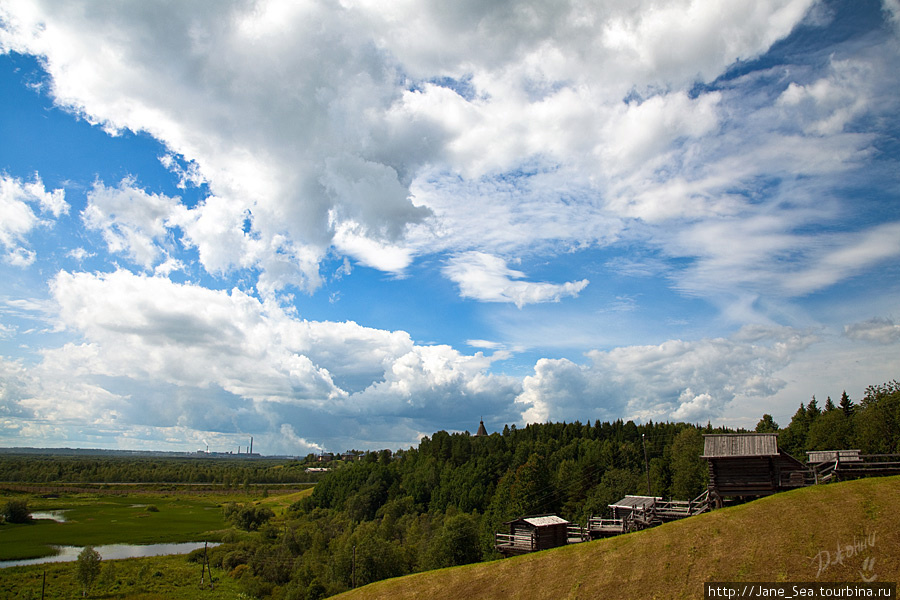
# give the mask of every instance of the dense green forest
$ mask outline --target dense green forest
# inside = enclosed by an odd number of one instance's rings
[[[217,547],[213,563],[240,578],[251,595],[295,600],[319,598],[370,582],[414,572],[495,558],[493,536],[507,520],[530,514],[555,513],[583,525],[589,516],[606,514],[607,505],[630,493],[655,495],[680,499],[692,499],[706,487],[707,464],[701,458],[704,433],[720,433],[728,430],[683,423],[547,423],[518,428],[512,426],[484,438],[441,431],[422,439],[418,447],[400,452],[369,453],[362,462],[349,464],[327,475],[316,486],[311,496],[293,505],[284,518],[261,526],[256,537]],[[755,429],[760,432],[778,431],[780,445],[803,461],[807,450],[858,448],[864,453],[900,453],[900,381],[867,388],[865,397],[856,404],[844,393],[837,404],[828,399],[821,408],[815,398],[801,405],[789,424],[782,430],[769,414],[762,417]]]
[[[271,459],[236,459],[167,458],[109,456],[70,456],[23,454],[1,454],[0,459],[0,482],[17,483],[163,483],[224,484],[227,488],[253,484],[304,483],[317,481],[321,475],[304,471],[308,465],[303,462]]]

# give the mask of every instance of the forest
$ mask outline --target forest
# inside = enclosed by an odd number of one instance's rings
[[[254,484],[303,483],[315,482],[322,476],[317,473],[308,473],[304,470],[310,465],[303,461],[289,461],[274,459],[237,459],[167,458],[108,456],[96,457],[25,453],[19,454],[0,454],[0,482],[17,483],[93,483],[97,484],[116,483],[150,483],[217,484],[232,488]]]
[[[291,506],[283,518],[259,525],[256,536],[216,548],[212,563],[240,579],[249,595],[294,600],[321,598],[378,580],[426,570],[497,558],[491,542],[505,521],[524,515],[554,513],[583,525],[589,516],[606,514],[608,504],[628,494],[648,494],[679,499],[692,499],[706,487],[707,464],[701,458],[704,433],[725,433],[729,430],[684,423],[648,423],[618,422],[532,424],[520,429],[512,426],[486,437],[440,431],[421,440],[419,447],[396,453],[384,450],[328,474],[315,487],[311,495]],[[821,407],[816,397],[803,404],[783,429],[768,415],[763,415],[756,427],[757,432],[779,432],[779,444],[802,461],[807,450],[858,448],[864,453],[900,453],[900,381],[867,387],[864,397],[856,404],[844,393],[836,404],[828,397]]]
[[[208,552],[214,574],[240,586],[249,597],[291,600],[314,600],[383,579],[428,570],[498,558],[493,547],[494,532],[502,531],[504,522],[521,516],[554,513],[583,526],[589,517],[607,514],[609,504],[630,493],[685,500],[695,498],[707,485],[707,466],[702,456],[703,434],[734,431],[705,424],[648,422],[643,424],[619,420],[612,422],[531,424],[521,428],[511,425],[486,437],[439,431],[408,450],[367,452],[359,460],[331,462],[332,472],[308,474],[303,470],[315,456],[304,461],[254,460],[219,460],[87,457],[0,456],[0,482],[194,482],[265,490],[265,484],[300,482],[319,479],[311,493],[278,513],[250,500],[222,504],[223,517],[234,528],[218,536],[224,543]],[[900,381],[867,387],[864,397],[855,402],[844,392],[835,403],[830,397],[821,402],[814,397],[800,404],[790,422],[781,427],[770,415],[762,415],[754,430],[779,433],[779,446],[802,461],[809,450],[858,449],[864,454],[900,453]],[[197,551],[188,560],[206,562]]]

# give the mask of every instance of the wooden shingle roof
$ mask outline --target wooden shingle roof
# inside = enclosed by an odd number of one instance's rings
[[[533,517],[527,517],[522,520],[535,527],[543,527],[551,525],[559,525],[568,524],[569,522],[555,515],[547,515],[549,516]]]
[[[536,528],[558,525],[569,524],[569,522],[556,515],[538,515],[519,518],[505,523],[507,526],[516,523],[524,523]]]
[[[653,506],[658,501],[663,499],[659,497],[627,495],[624,498],[613,504],[608,505],[612,508],[616,508],[633,509],[638,508],[645,509]]]
[[[758,457],[775,456],[779,454],[777,442],[777,433],[743,433],[741,434],[704,434],[704,449],[702,458]]]

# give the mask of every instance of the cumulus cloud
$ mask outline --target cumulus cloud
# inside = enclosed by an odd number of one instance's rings
[[[337,323],[304,321],[284,311],[275,303],[257,299],[237,290],[218,291],[120,270],[106,275],[60,272],[51,284],[61,326],[82,337],[84,341],[42,351],[43,361],[31,369],[14,364],[18,393],[7,393],[8,405],[45,419],[68,423],[80,420],[123,430],[126,426],[179,427],[225,433],[242,431],[281,432],[270,440],[272,447],[318,449],[314,436],[333,437],[352,435],[340,428],[360,428],[359,419],[375,416],[385,421],[381,433],[369,432],[376,439],[390,439],[388,416],[416,426],[415,430],[429,432],[470,418],[480,410],[504,418],[516,418],[510,410],[520,384],[513,378],[489,373],[492,362],[506,356],[464,355],[448,346],[419,346],[405,332],[370,329],[351,322]]]
[[[110,252],[125,255],[145,269],[150,269],[166,252],[165,247],[170,226],[169,220],[180,204],[178,199],[159,194],[150,194],[135,186],[134,179],[125,179],[115,188],[107,187],[98,181],[87,195],[87,205],[81,215],[87,227],[101,232]]]
[[[249,267],[260,269],[259,289],[269,295],[290,286],[313,292],[323,283],[317,267],[332,248],[376,269],[401,274],[416,256],[437,252],[557,252],[615,241],[625,218],[653,221],[703,214],[736,204],[716,191],[733,187],[734,178],[697,167],[689,177],[670,176],[675,165],[699,165],[722,149],[699,152],[707,137],[725,126],[734,110],[720,91],[687,93],[695,83],[715,80],[734,61],[756,58],[800,23],[813,3],[807,0],[726,3],[680,0],[663,8],[643,1],[594,5],[535,2],[455,7],[401,3],[388,7],[362,0],[342,4],[284,7],[275,2],[220,4],[214,12],[194,3],[157,13],[126,3],[97,6],[47,1],[4,8],[2,48],[42,56],[56,103],[111,131],[147,131],[170,149],[161,160],[187,185],[208,184],[211,194],[197,207],[173,217],[211,274]],[[154,228],[107,218],[103,235],[146,269],[157,247]],[[523,303],[573,295],[582,282],[569,282],[561,290],[515,282],[512,302]],[[531,182],[533,192],[525,204],[512,201],[502,182]],[[787,94],[821,97],[814,84]],[[470,298],[496,301],[498,294],[467,294]],[[148,47],[132,40],[166,40]]]
[[[827,54],[789,37],[799,24],[817,34],[829,21],[812,0],[562,2],[446,3],[350,1],[314,4],[235,0],[156,7],[137,2],[98,3],[39,0],[0,5],[0,50],[38,56],[55,104],[114,135],[127,130],[148,133],[165,147],[160,160],[182,187],[204,186],[196,204],[142,189],[137,180],[96,183],[88,193],[82,222],[144,274],[59,272],[50,287],[70,343],[43,352],[40,365],[6,364],[8,409],[35,416],[18,433],[49,436],[50,416],[69,432],[85,421],[116,436],[145,417],[147,430],[131,429],[140,438],[266,430],[271,447],[316,449],[312,430],[352,429],[357,440],[413,439],[487,407],[499,420],[602,417],[702,419],[716,416],[733,403],[783,390],[780,368],[815,340],[796,329],[747,328],[728,336],[590,351],[585,362],[541,357],[525,380],[492,373],[510,343],[473,340],[469,344],[495,354],[464,354],[445,344],[420,345],[407,332],[375,330],[352,322],[305,321],[284,306],[288,287],[313,293],[331,278],[355,276],[350,260],[401,277],[418,261],[437,266],[467,300],[523,306],[576,298],[591,281],[601,281],[593,264],[569,281],[537,281],[518,264],[596,251],[615,277],[657,276],[684,296],[709,300],[732,322],[774,322],[760,310],[758,298],[794,300],[834,285],[900,256],[900,229],[890,209],[865,217],[848,188],[891,201],[895,179],[871,177],[883,132],[894,130],[898,112],[897,31],[871,29],[866,40],[827,41]],[[27,266],[38,258],[28,236],[69,210],[62,190],[47,191],[37,175],[32,182],[2,178],[0,238],[7,264]],[[194,250],[204,271],[242,289],[214,290],[168,280],[177,271],[196,273]],[[893,322],[869,321],[845,329],[850,339],[895,342]],[[607,312],[640,312],[632,291],[610,296]],[[783,39],[775,60],[753,63]],[[319,272],[325,260],[343,263],[336,274]],[[897,1],[882,3],[896,26]],[[578,349],[599,346],[582,333]],[[91,255],[81,247],[68,255],[78,261]]]
[[[703,339],[691,342],[671,340],[659,345],[622,347],[607,351],[591,351],[586,364],[579,365],[567,360],[539,359],[534,374],[525,378],[522,393],[517,399],[522,408],[524,419],[528,422],[584,418],[585,414],[600,414],[609,418],[622,414],[639,420],[664,419],[700,421],[720,417],[726,406],[737,398],[764,398],[774,394],[786,384],[778,375],[794,357],[818,339],[811,333],[786,328],[747,327],[730,338]]]
[[[879,317],[875,317],[866,321],[855,323],[844,327],[844,335],[849,338],[858,341],[863,341],[878,344],[892,344],[900,341],[900,325],[894,323],[893,319]]]
[[[61,189],[47,191],[40,177],[36,174],[30,183],[5,175],[0,178],[0,212],[4,216],[0,222],[0,243],[6,251],[4,259],[7,263],[20,267],[26,267],[33,263],[36,257],[35,252],[28,247],[28,236],[36,227],[52,225],[50,218],[58,218],[61,214],[68,213],[69,206],[65,199],[65,192]]]
[[[521,281],[526,275],[522,272],[509,268],[502,258],[479,252],[471,252],[452,258],[444,270],[446,276],[459,285],[461,296],[491,302],[510,302],[521,308],[527,304],[558,301],[562,298],[576,296],[589,284],[588,280],[574,281],[561,284]]]

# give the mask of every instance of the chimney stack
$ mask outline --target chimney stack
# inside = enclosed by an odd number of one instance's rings
[[[250,439],[250,443],[249,450],[248,454],[252,455],[253,442],[253,438],[251,435]]]

